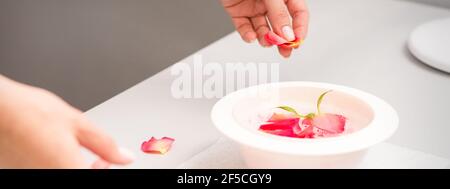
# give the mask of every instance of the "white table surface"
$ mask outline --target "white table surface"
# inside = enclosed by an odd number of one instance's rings
[[[417,25],[437,18],[450,17],[450,10],[401,0],[310,0],[309,4],[311,15],[309,36],[303,46],[289,59],[284,59],[279,56],[275,48],[263,49],[256,44],[246,45],[235,32],[219,40],[196,53],[203,56],[203,62],[277,62],[281,63],[280,73],[280,81],[314,81],[334,83],[357,88],[373,94],[387,101],[399,112],[400,126],[398,131],[388,142],[450,159],[450,75],[433,69],[424,65],[410,55],[406,47],[406,42],[409,34]],[[170,69],[166,69],[90,110],[86,114],[91,120],[115,138],[121,146],[131,149],[138,156],[137,161],[126,168],[174,168],[183,162],[212,144],[221,136],[214,128],[210,119],[210,111],[217,99],[174,99],[170,91],[171,83],[177,77],[170,75]],[[140,152],[140,143],[152,136],[169,136],[176,139],[172,150],[164,156],[149,155]],[[193,54],[180,62],[193,63]]]

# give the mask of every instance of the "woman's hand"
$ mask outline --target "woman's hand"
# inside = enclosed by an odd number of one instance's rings
[[[93,126],[84,116],[80,111],[72,107],[55,95],[47,91],[15,82],[0,75],[0,168],[107,168],[110,163],[119,164],[126,164],[132,162],[132,156],[125,151],[118,148],[112,139]],[[81,152],[83,146],[99,156],[100,160],[91,165],[87,164],[83,159]]]
[[[264,39],[264,35],[268,33],[271,29],[278,35],[289,41],[293,41],[296,37],[302,40],[306,38],[308,27],[309,13],[304,0],[221,0],[222,4],[232,19],[234,25],[244,41],[251,42],[257,39],[261,45],[266,47],[271,45]],[[282,47],[278,47],[280,54],[285,57],[289,57],[292,51],[292,48]]]

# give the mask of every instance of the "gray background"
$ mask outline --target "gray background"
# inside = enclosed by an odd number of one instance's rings
[[[78,0],[0,0],[0,73],[19,81],[45,88],[56,93],[73,105],[82,110],[86,110],[108,99],[144,79],[149,77],[172,64],[232,31],[233,27],[228,17],[222,9],[217,0]],[[441,6],[450,7],[450,0],[410,0],[417,2],[426,3],[432,6]]]
[[[81,109],[86,110],[108,99],[144,79],[151,76],[174,63],[234,30],[233,26],[217,0],[58,0],[0,0],[0,73],[16,80],[48,89],[61,96],[71,104]]]

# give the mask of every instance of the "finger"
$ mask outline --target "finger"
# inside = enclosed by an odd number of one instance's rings
[[[131,153],[123,149],[119,149],[119,147],[115,144],[114,140],[105,134],[100,130],[94,126],[88,121],[84,118],[81,118],[78,125],[77,130],[77,137],[80,144],[99,156],[102,159],[107,161],[111,163],[122,164],[126,164],[132,162],[134,158]]]
[[[109,168],[111,164],[108,162],[102,159],[100,159],[96,160],[92,165],[91,168],[94,169],[107,169]]]
[[[85,163],[84,158],[80,151],[79,143],[72,133],[61,127],[60,123],[49,123],[45,129],[39,127],[33,128],[27,128],[27,130],[20,130],[25,132],[10,132],[13,141],[9,141],[10,145],[3,146],[0,153],[0,168],[13,168],[40,169],[44,168],[61,169],[88,168],[88,165]],[[2,142],[2,138],[0,138],[0,143]],[[15,139],[22,139],[20,140],[13,140]]]
[[[278,50],[281,55],[286,58],[289,58],[291,54],[292,50],[292,48],[290,48],[278,47]]]
[[[249,43],[255,40],[257,37],[252,24],[249,19],[250,18],[244,17],[236,17],[232,18],[233,23],[236,29],[239,33],[242,39],[247,42]]]
[[[263,15],[259,15],[261,16],[258,16],[251,18],[252,23],[254,27],[255,31],[257,35],[258,40],[261,46],[266,47],[272,46],[273,45],[266,41],[264,36],[270,31],[270,27],[269,26],[266,17]]]
[[[290,15],[287,8],[285,3],[284,0],[264,0],[267,10],[267,15],[273,30],[275,33],[285,38],[286,40],[291,41],[295,40],[295,35],[292,28]]]
[[[309,12],[307,8],[307,6],[304,0],[288,0],[287,5],[289,11],[292,17],[292,20],[293,28],[295,36],[303,40],[306,38],[308,29],[309,17]]]

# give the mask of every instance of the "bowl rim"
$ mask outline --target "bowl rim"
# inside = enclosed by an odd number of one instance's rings
[[[211,113],[211,118],[214,125],[220,132],[230,139],[243,145],[266,151],[289,154],[300,155],[333,155],[353,152],[365,149],[384,141],[393,135],[397,129],[399,121],[397,112],[393,108],[393,107],[381,99],[375,96],[357,89],[340,85],[325,83],[305,81],[292,81],[288,82],[267,83],[238,90],[227,95],[218,101],[213,107]],[[283,88],[286,87],[302,87],[323,88],[341,92],[363,101],[373,110],[373,119],[367,126],[353,133],[336,137],[313,139],[303,139],[265,135],[252,132],[238,124],[233,117],[233,110],[234,106],[239,99],[247,96],[252,91],[263,89]]]

